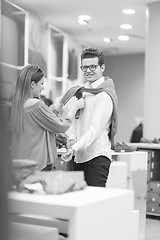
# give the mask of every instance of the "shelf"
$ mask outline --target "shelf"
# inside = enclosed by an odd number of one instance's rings
[[[160,151],[160,144],[154,143],[126,143],[130,146],[135,146],[140,149],[145,149],[148,150],[146,149],[150,150],[155,149],[159,149]]]
[[[1,13],[1,32],[4,34],[1,34],[1,61],[4,63],[10,64],[14,66],[24,66],[25,62],[25,24],[26,12],[20,8],[6,1],[2,1],[1,8],[2,6]]]
[[[48,28],[48,77],[51,76],[52,78],[57,77],[64,77],[64,71],[63,67],[64,63],[63,62],[65,50],[65,45],[66,35],[62,32],[56,28],[52,27],[54,26],[49,25]]]
[[[147,179],[147,195],[146,206],[147,210],[146,214],[151,216],[155,216],[160,218],[160,205],[159,207],[160,202],[156,200],[157,201],[151,201],[151,194],[154,195],[155,193],[155,199],[157,199],[156,197],[157,193],[159,196],[160,192],[159,184],[160,180],[160,144],[148,143],[136,143],[131,145],[133,146],[136,146],[138,151],[148,152],[148,160]],[[153,212],[152,210],[153,207]]]
[[[16,83],[17,78],[19,74],[19,71],[23,68],[27,61],[28,52],[26,46],[26,20],[27,12],[19,7],[5,0],[1,2],[1,33],[2,31],[1,38],[1,63],[0,61],[1,73],[2,93],[2,97],[8,101],[12,101],[15,89]]]

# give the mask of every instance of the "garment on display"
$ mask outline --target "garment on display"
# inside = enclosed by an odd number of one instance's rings
[[[84,179],[84,177],[83,172],[79,172],[73,173],[61,171],[49,171],[51,172],[43,171],[37,171],[34,173],[27,177],[22,181],[20,183],[18,187],[18,190],[22,192],[36,193],[39,194],[60,194],[68,192],[80,190],[84,189],[87,185]]]
[[[140,142],[143,143],[155,143],[159,144],[160,142],[160,138],[156,138],[152,139],[144,138],[145,137],[141,138]]]
[[[117,142],[115,146],[115,152],[131,152],[136,151],[137,148],[134,146],[130,146],[123,142],[122,143],[118,142]]]
[[[12,162],[13,162],[13,166],[15,173],[16,177],[19,182],[26,178],[28,176],[32,174],[36,171],[37,163],[35,161],[26,159],[13,159]]]

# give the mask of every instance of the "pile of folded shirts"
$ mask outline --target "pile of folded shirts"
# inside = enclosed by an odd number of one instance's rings
[[[137,150],[137,147],[133,146],[129,146],[129,145],[123,142],[122,143],[118,142],[117,142],[115,146],[115,151],[118,152],[132,152]]]
[[[32,174],[36,171],[37,165],[37,163],[35,161],[26,159],[14,159],[12,160],[13,164],[13,167],[16,177],[19,181],[21,181],[27,177],[28,176]]]

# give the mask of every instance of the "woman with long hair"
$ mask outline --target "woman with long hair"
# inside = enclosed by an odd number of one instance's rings
[[[18,77],[16,87],[15,93],[12,104],[11,111],[11,120],[12,142],[11,153],[12,159],[28,159],[36,161],[38,170],[47,170],[47,166],[52,164],[57,157],[56,144],[55,137],[56,133],[62,133],[66,132],[71,125],[72,120],[75,116],[78,109],[84,107],[84,101],[81,99],[76,101],[71,110],[67,114],[64,118],[60,118],[57,114],[68,100],[68,95],[66,94],[56,105],[52,105],[49,107],[42,101],[38,98],[41,92],[44,88],[44,72],[40,67],[32,65],[26,65],[21,71]]]

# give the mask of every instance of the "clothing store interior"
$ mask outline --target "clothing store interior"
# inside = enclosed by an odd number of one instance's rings
[[[95,1],[83,0],[79,1],[71,0],[0,0],[1,17],[0,22],[0,123],[0,159],[1,163],[0,174],[0,240],[130,240],[160,240],[160,113],[158,109],[160,82],[160,30],[160,0],[103,0]]]

